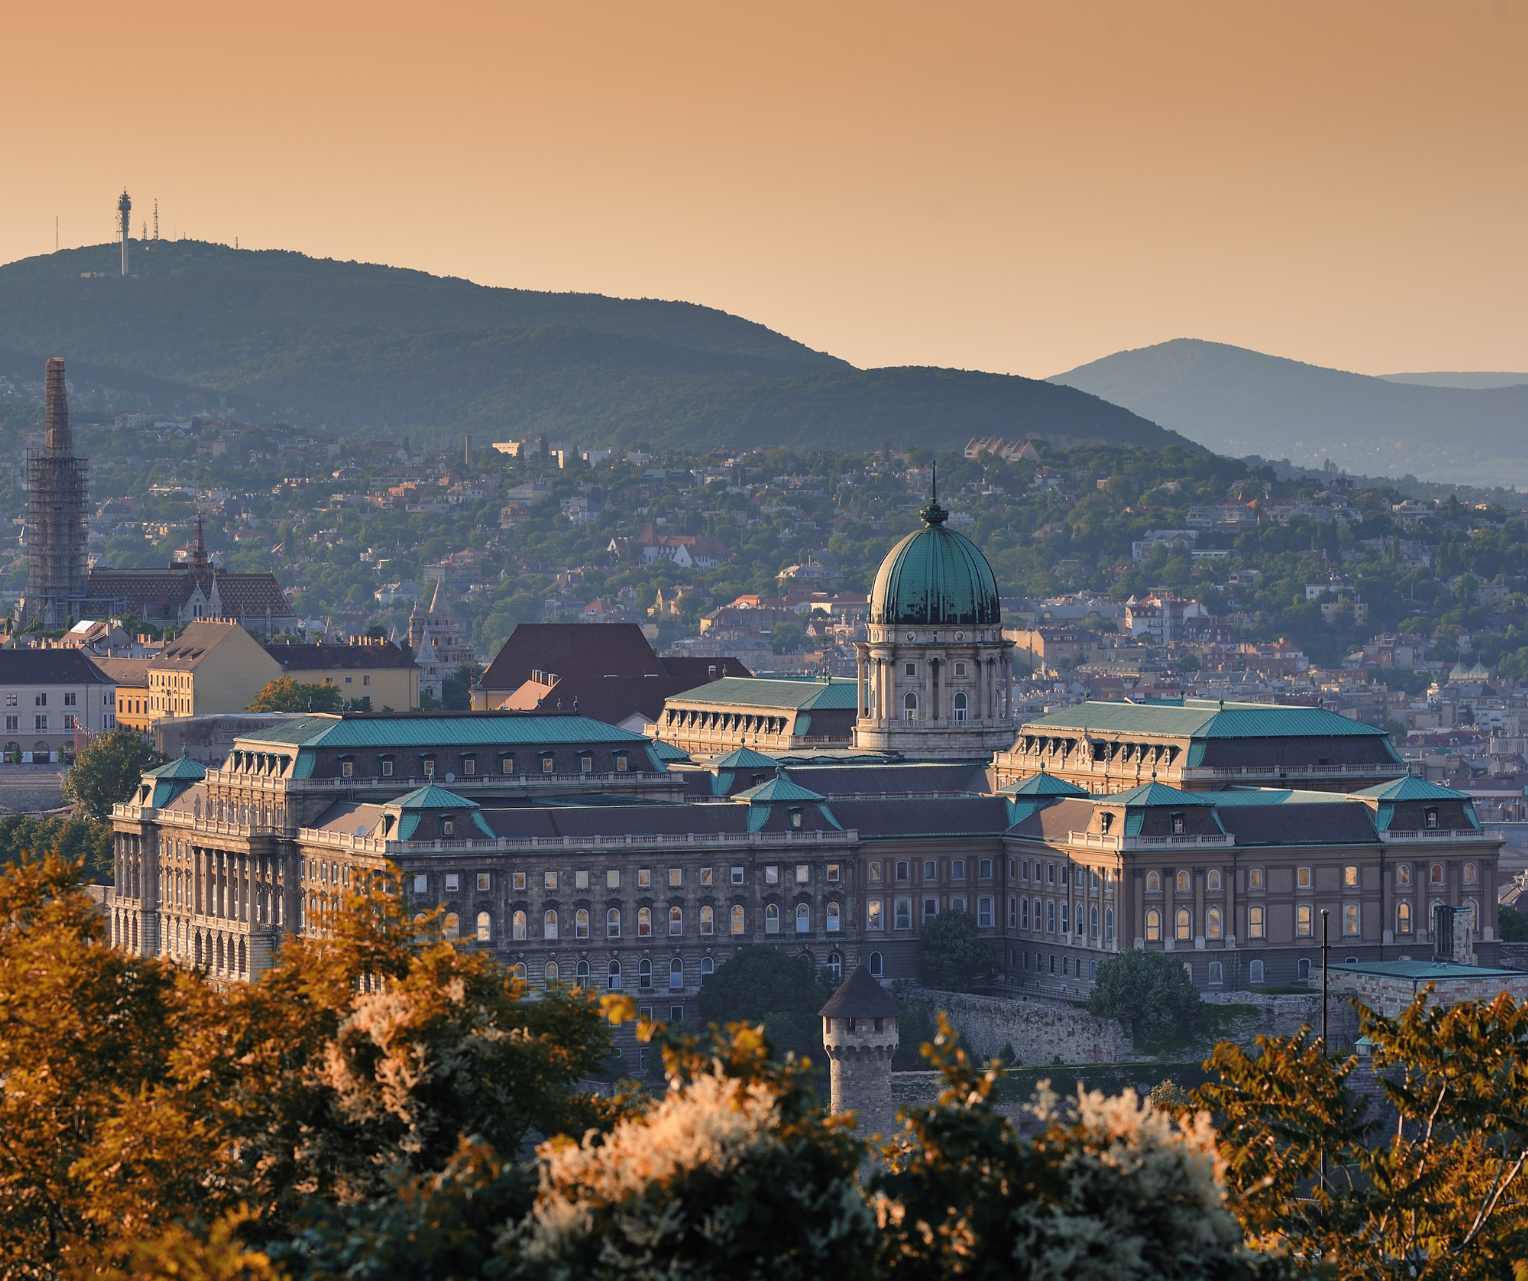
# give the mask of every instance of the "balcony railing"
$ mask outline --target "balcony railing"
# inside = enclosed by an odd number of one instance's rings
[[[1487,832],[1475,828],[1461,829],[1443,829],[1439,828],[1404,831],[1384,831],[1379,834],[1384,843],[1433,841],[1450,842],[1497,839]]]
[[[1111,833],[1073,832],[1068,834],[1068,843],[1090,848],[1118,851],[1141,849],[1204,848],[1229,848],[1235,845],[1234,837],[1228,834],[1189,834],[1132,836]]]
[[[359,776],[313,779],[299,779],[226,770],[208,771],[206,782],[235,791],[242,790],[314,792],[361,789],[392,789],[397,795],[430,784],[461,790],[476,787],[504,788],[532,785],[564,786],[575,783],[617,783],[655,786],[677,783],[675,777],[667,772],[632,770],[622,771],[546,773],[531,771],[522,773],[457,775],[447,783],[444,770],[430,776]]]
[[[581,851],[598,849],[668,847],[731,847],[770,848],[780,846],[847,846],[858,842],[857,830],[837,831],[695,834],[631,834],[582,837],[472,838],[406,842],[340,832],[303,828],[297,832],[301,843],[357,852],[380,854],[450,853],[467,851],[503,853],[560,850]]]

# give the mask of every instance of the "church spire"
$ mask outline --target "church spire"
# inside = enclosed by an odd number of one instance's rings
[[[947,520],[949,513],[939,504],[937,494],[937,460],[931,464],[931,492],[929,502],[920,510],[919,515],[929,527],[939,526]]]

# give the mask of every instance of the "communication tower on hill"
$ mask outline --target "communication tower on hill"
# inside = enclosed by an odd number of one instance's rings
[[[126,278],[129,274],[130,219],[132,204],[130,196],[124,188],[118,202],[120,241],[120,263],[121,277]]]

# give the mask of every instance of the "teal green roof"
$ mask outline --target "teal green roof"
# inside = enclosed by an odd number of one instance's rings
[[[734,800],[761,804],[781,802],[806,802],[819,803],[825,800],[824,796],[793,781],[782,768],[773,778],[752,788],[735,794]]]
[[[1288,804],[1334,803],[1353,803],[1353,794],[1341,792],[1326,792],[1307,789],[1241,787],[1200,793],[1209,799],[1219,808],[1241,806],[1264,806]]]
[[[526,745],[597,742],[649,744],[644,737],[589,717],[579,715],[495,713],[465,713],[450,715],[309,716],[239,736],[239,741],[275,743],[303,747],[348,748],[453,745],[465,746]]]
[[[1420,982],[1503,977],[1522,974],[1518,970],[1426,960],[1392,960],[1331,963],[1330,968],[1334,971],[1379,975]]]
[[[203,780],[207,770],[202,764],[183,755],[144,772],[145,777],[150,777],[161,780],[172,780],[193,782]]]
[[[1231,703],[1210,699],[1186,699],[1179,703],[1140,703],[1092,701],[1053,711],[1024,722],[1024,729],[1064,729],[1196,738],[1384,736],[1386,731],[1320,708],[1247,703]]]
[[[714,767],[724,769],[749,768],[774,768],[777,763],[774,758],[745,747],[740,747],[713,762]]]
[[[794,710],[818,709],[829,710],[854,710],[857,706],[857,681],[849,678],[832,678],[829,682],[818,678],[773,678],[723,677],[718,680],[674,696],[671,701]]]
[[[1096,802],[1133,808],[1200,806],[1214,807],[1215,801],[1203,793],[1189,793],[1155,781],[1139,785],[1125,791],[1109,794],[1094,794],[1091,798]]]
[[[1046,772],[1040,772],[1022,779],[1016,780],[1000,789],[998,793],[1010,796],[1066,796],[1075,797],[1088,795],[1086,790]]]
[[[441,809],[475,809],[480,808],[477,802],[434,784],[427,784],[393,800],[390,805],[406,810]]]
[[[1409,775],[1356,791],[1353,795],[1385,801],[1470,800],[1468,794],[1436,784],[1416,776]]]
[[[980,549],[967,537],[945,526],[948,513],[934,499],[921,511],[925,527],[907,535],[893,546],[880,565],[870,594],[869,617],[874,623],[949,626],[997,626],[1001,620],[998,590],[992,567]]]
[[[649,745],[649,750],[658,761],[665,762],[686,761],[690,760],[690,754],[686,751],[661,739],[652,739]]]

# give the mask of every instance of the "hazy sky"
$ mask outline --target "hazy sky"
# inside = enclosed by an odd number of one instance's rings
[[[411,266],[495,284],[690,299],[744,315],[863,365],[925,363],[1045,375],[1120,348],[1191,334],[1365,371],[1528,367],[1528,0],[1203,0],[1052,0],[1048,3],[698,3],[481,0],[113,4],[7,5],[0,33],[0,261],[51,250],[57,214],[65,246],[108,239],[117,192],[126,183],[144,216],[159,196],[162,232]]]

